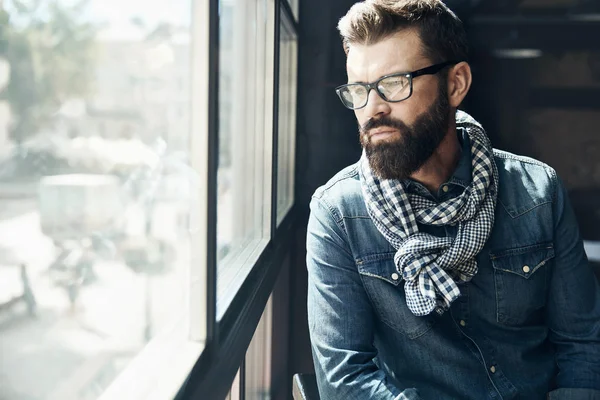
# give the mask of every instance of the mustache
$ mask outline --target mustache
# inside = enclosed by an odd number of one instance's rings
[[[387,116],[384,117],[375,119],[376,118],[369,119],[366,123],[359,127],[360,134],[366,134],[371,130],[380,127],[389,127],[401,131],[407,131],[408,127],[401,121]]]

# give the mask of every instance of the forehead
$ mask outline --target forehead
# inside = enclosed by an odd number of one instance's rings
[[[368,45],[356,44],[351,44],[347,58],[348,82],[359,81],[371,82],[385,75],[398,72],[409,72],[418,67],[419,69],[426,58],[423,53],[422,42],[417,31],[413,29],[407,29],[394,34],[376,43]]]

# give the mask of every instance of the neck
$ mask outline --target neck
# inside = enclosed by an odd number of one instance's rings
[[[410,176],[411,179],[422,184],[432,193],[437,193],[439,187],[450,178],[456,169],[461,155],[461,147],[457,136],[455,123],[453,123],[446,135],[436,150],[424,165],[418,170]]]

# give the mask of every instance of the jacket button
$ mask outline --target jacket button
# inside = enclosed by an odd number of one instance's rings
[[[447,185],[446,185],[442,186],[443,193],[444,192],[448,192],[449,188]]]
[[[491,373],[495,373],[496,371],[496,370],[495,366],[491,366],[490,369]]]
[[[462,327],[465,327],[466,326],[466,322],[464,320],[460,320],[460,322],[459,322]]]
[[[526,265],[524,266],[522,267],[524,268],[522,268],[525,273],[529,273],[530,271],[530,267]]]
[[[397,273],[393,273],[391,276],[391,278],[395,281],[399,279],[399,275]]]

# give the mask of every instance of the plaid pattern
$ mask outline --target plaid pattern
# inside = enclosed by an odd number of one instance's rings
[[[470,281],[477,272],[476,256],[486,243],[493,225],[497,194],[498,174],[491,144],[482,127],[466,113],[458,111],[456,116],[457,126],[466,129],[471,142],[472,170],[472,182],[461,195],[438,204],[424,197],[406,192],[401,182],[397,180],[379,180],[372,173],[364,152],[360,162],[361,186],[369,215],[378,229],[397,251],[394,258],[397,270],[405,281],[405,291],[408,308],[417,316],[428,315],[434,310],[442,314],[460,294],[458,284]],[[456,238],[438,237],[419,232],[417,222],[430,225],[458,225]]]

